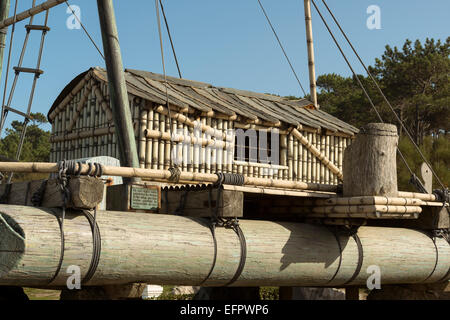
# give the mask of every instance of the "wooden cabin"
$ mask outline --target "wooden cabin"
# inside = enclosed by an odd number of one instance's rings
[[[318,109],[307,99],[291,100],[272,95],[219,87],[206,83],[170,77],[149,72],[127,69],[125,73],[130,106],[135,132],[140,168],[167,169],[171,166],[171,153],[176,156],[181,171],[213,173],[220,172],[238,173],[254,177],[270,178],[328,184],[339,184],[338,176],[325,165],[322,157],[315,155],[306,141],[319,150],[322,155],[342,171],[343,153],[358,129]],[[65,87],[53,104],[48,114],[52,129],[50,162],[99,156],[111,156],[119,159],[119,154],[108,90],[106,70],[96,67],[80,74]],[[306,140],[300,141],[291,133],[294,127]],[[233,135],[238,129],[245,139],[238,139],[237,134]],[[267,157],[261,157],[261,148],[266,148]],[[266,147],[259,142],[264,138],[268,143]],[[184,138],[173,139],[175,133]],[[170,110],[167,109],[166,98],[168,97]],[[251,128],[256,134],[247,134]]]

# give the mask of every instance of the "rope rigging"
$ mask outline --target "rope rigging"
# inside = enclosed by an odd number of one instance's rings
[[[362,60],[360,56],[357,52],[352,43],[349,39],[347,35],[344,31],[329,7],[325,1],[326,0],[322,0],[323,3],[335,22],[344,37],[361,64],[364,68],[370,78],[375,85],[378,91],[384,100],[387,104],[399,123],[407,134],[408,137],[422,158],[423,161],[429,166],[431,171],[443,189],[445,187],[433,169],[431,165],[423,154],[420,149],[414,141],[409,132],[405,126],[403,122],[398,116],[393,107],[389,101],[380,87],[378,83]]]
[[[73,15],[82,28],[92,44],[93,44],[95,48],[102,58],[104,61],[105,59],[105,58],[99,47],[93,39],[87,29],[81,21],[79,17],[77,16],[75,12],[71,6],[68,2],[69,1],[64,1],[67,6],[71,11]]]
[[[274,28],[260,0],[257,0],[262,11],[279,45],[290,67],[290,68],[294,75],[304,95],[306,97],[306,93],[298,77],[286,52],[279,38],[277,33]]]
[[[419,153],[424,161],[430,168],[433,174],[443,189],[445,189],[445,187],[423,154],[413,140],[411,136],[403,123],[396,113],[392,106],[382,91],[378,84],[365,65],[360,57],[357,53],[350,41],[338,23],[336,19],[329,8],[326,4],[324,0],[322,0],[330,13],[349,44],[370,77],[375,84],[378,90],[383,97],[383,98],[388,105],[398,121],[407,134],[408,137],[414,145],[416,149]],[[384,124],[384,122],[368,93],[358,76],[352,67],[349,61],[346,56],[321,12],[314,0],[311,1],[325,26],[344,59],[364,93],[380,121]],[[412,170],[408,164],[404,156],[397,146],[397,151],[405,165],[413,178],[415,176]]]
[[[165,12],[164,7],[162,3],[162,0],[159,0],[159,3],[161,7],[161,12],[162,12],[165,23],[166,28],[171,45],[172,50],[174,58],[180,79],[182,78],[182,76],[179,65],[177,57],[175,50],[174,44],[172,39],[171,34]]]

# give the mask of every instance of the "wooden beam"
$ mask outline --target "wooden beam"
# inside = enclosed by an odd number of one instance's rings
[[[48,0],[36,6],[19,13],[16,15],[16,19],[14,19],[14,17],[7,18],[0,21],[0,29],[7,27],[13,24],[15,22],[13,21],[19,22],[49,9],[65,2],[65,0]]]
[[[337,192],[337,186],[328,184],[310,183],[299,181],[289,181],[277,179],[272,179],[244,176],[244,185],[251,186],[279,188],[319,191],[332,192]],[[149,169],[124,167],[103,166],[103,171],[104,175],[115,176],[144,178],[155,181],[163,181],[167,182],[172,176],[172,172],[168,170]],[[0,171],[13,172],[34,172],[49,173],[58,172],[58,163],[20,162],[0,162]],[[217,182],[218,178],[216,174],[204,173],[199,173],[182,171],[180,175],[180,181],[185,182],[191,182],[212,183]],[[81,174],[87,174],[89,170],[88,165],[82,163]]]

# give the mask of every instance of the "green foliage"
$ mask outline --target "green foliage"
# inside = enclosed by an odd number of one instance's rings
[[[41,113],[32,113],[33,118],[27,127],[26,134],[21,154],[20,160],[25,161],[48,162],[50,155],[50,132],[40,128],[41,125],[47,123],[46,117]],[[0,139],[0,155],[2,155],[2,161],[9,159],[15,159],[23,123],[18,121],[13,121],[11,124],[11,128],[6,128],[6,133],[4,138]]]
[[[49,162],[51,144],[50,143],[50,137],[51,133],[40,128],[42,125],[47,123],[47,118],[41,113],[32,113],[32,119],[27,127],[26,134],[20,158],[21,161],[36,162]],[[14,161],[18,147],[23,123],[18,121],[13,121],[10,128],[5,129],[5,136],[0,139],[0,161]],[[13,177],[13,181],[37,180],[38,179],[47,178],[48,174],[39,174],[33,173],[29,174],[17,173]]]
[[[436,137],[428,136],[424,138],[423,143],[419,146],[422,152],[428,159],[440,180],[447,186],[450,184],[450,135],[442,134]],[[416,175],[420,177],[420,167],[423,162],[418,153],[407,137],[404,136],[399,139],[399,147],[412,170]],[[409,182],[410,174],[400,157],[397,158],[398,185],[400,190],[417,192]],[[433,180],[433,188],[441,188],[434,177]]]
[[[450,182],[450,144],[449,140],[450,126],[450,37],[444,42],[427,39],[423,45],[418,39],[413,43],[407,39],[401,50],[396,47],[391,48],[388,44],[381,58],[377,58],[373,67],[369,67],[369,71],[373,74],[398,116],[402,120],[415,143],[419,145],[422,151],[444,184],[448,186]],[[318,90],[318,102],[323,110],[359,128],[365,124],[372,122],[380,122],[368,99],[354,77],[345,77],[335,74],[326,74],[318,77],[317,82]],[[420,177],[420,166],[423,161],[411,142],[406,137],[406,133],[368,76],[358,75],[382,118],[384,122],[396,124],[399,129],[400,139],[399,146],[413,171]],[[411,175],[399,157],[398,162],[398,173],[399,189],[415,191],[409,181]],[[436,182],[434,178],[435,187],[439,187]]]

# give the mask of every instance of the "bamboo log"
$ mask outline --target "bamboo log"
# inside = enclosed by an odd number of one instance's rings
[[[369,196],[363,196],[359,197],[355,197],[335,198],[323,200],[319,200],[314,204],[319,206],[322,205],[326,206],[327,205],[392,205],[409,206],[413,205],[417,206],[425,204],[422,200],[418,199],[410,198],[390,197]]]
[[[148,111],[144,109],[142,109],[140,113],[140,117],[139,136],[139,142],[138,146],[139,146],[138,152],[139,156],[139,163],[141,168],[145,168],[146,149],[147,141],[145,136],[145,132],[147,129],[147,117]]]
[[[435,195],[433,194],[417,193],[400,191],[398,193],[398,197],[409,198],[414,198],[419,199],[425,201],[435,201],[437,200]]]
[[[241,220],[240,225],[246,240],[247,253],[244,269],[233,286],[330,286],[365,285],[368,278],[367,267],[377,265],[381,270],[382,284],[405,283],[432,283],[449,279],[450,245],[442,238],[432,239],[424,233],[409,229],[396,228],[360,227],[357,234],[361,244],[361,251],[353,237],[339,233],[335,234],[326,227],[296,223]],[[214,244],[209,226],[200,218],[183,217],[172,215],[99,211],[97,217],[101,238],[101,252],[99,264],[91,280],[85,286],[121,284],[136,282],[173,285],[198,285],[205,280],[212,266],[214,257]],[[62,213],[40,208],[0,205],[0,255],[2,263],[0,267],[0,285],[52,287],[65,286],[69,276],[68,267],[74,265],[80,267],[82,280],[88,271],[92,256],[92,241],[91,228],[85,216],[68,210],[64,225],[65,249],[61,269],[53,282],[49,283],[56,271],[61,255],[61,235],[57,217]],[[240,243],[236,234],[232,229],[216,228],[217,259],[212,273],[202,286],[220,286],[226,284],[235,274],[240,258]]]
[[[377,212],[384,213],[418,213],[422,212],[422,208],[419,206],[407,206],[385,205],[338,205],[336,206],[317,206],[312,208],[312,212],[317,213],[343,213],[347,214],[356,213],[373,213]]]
[[[280,188],[310,190],[336,192],[337,187],[333,185],[310,183],[299,181],[288,181],[244,176],[244,184],[249,185]],[[160,170],[139,168],[103,166],[103,174],[108,176],[137,177],[160,181],[168,181],[172,174],[169,170]],[[58,171],[58,163],[20,162],[0,162],[0,171],[13,172],[31,172],[52,173]],[[217,174],[181,172],[180,181],[213,182],[217,181]],[[82,169],[81,174],[87,174],[89,169],[88,164],[82,164]]]

